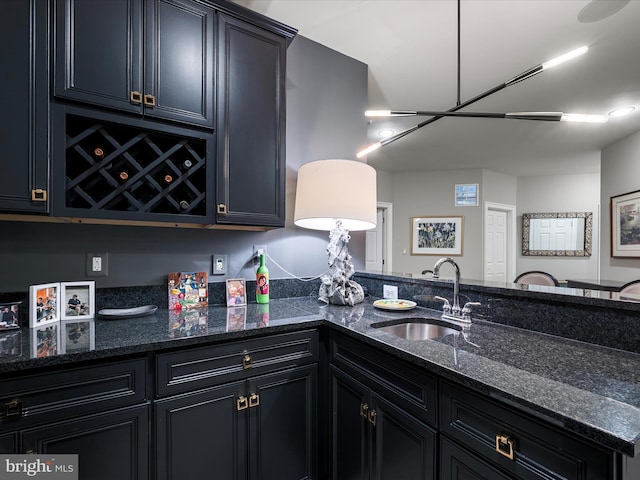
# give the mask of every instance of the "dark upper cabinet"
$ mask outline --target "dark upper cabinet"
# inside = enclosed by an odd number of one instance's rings
[[[285,219],[285,107],[286,40],[283,36],[264,30],[230,15],[220,14],[218,18],[218,59],[217,86],[218,90],[217,143],[217,223],[282,227]]]
[[[215,84],[213,75],[215,10],[194,0],[57,0],[56,15],[55,94],[58,97],[145,115],[151,117],[210,127],[214,125],[214,98]]]
[[[5,113],[0,119],[0,210],[11,212],[48,213],[49,209],[48,94],[48,11],[47,0],[2,0],[0,4],[0,56],[2,63],[0,70],[0,103]]]

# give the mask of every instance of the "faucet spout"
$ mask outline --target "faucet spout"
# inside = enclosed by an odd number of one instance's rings
[[[449,257],[445,257],[447,258],[442,258],[436,262],[433,269],[433,273],[432,277],[435,279],[439,278],[439,271],[441,266],[445,263],[450,263],[454,267],[455,271],[454,289],[453,304],[451,309],[454,316],[459,316],[461,311],[460,306],[460,298],[459,294],[460,282],[460,271],[459,267],[455,261]]]

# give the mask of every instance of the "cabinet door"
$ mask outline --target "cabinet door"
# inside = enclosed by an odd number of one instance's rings
[[[437,478],[436,473],[436,432],[423,423],[374,393],[372,397],[372,411],[375,415],[375,423],[370,421],[375,453],[372,479],[392,479],[396,480],[407,479],[433,480]]]
[[[0,453],[7,454],[18,453],[18,436],[17,432],[9,432],[0,435]]]
[[[310,365],[252,378],[248,380],[247,391],[249,398],[248,412],[250,425],[249,452],[249,480],[271,479],[288,480],[317,479],[317,364]]]
[[[122,110],[141,113],[143,104],[139,101],[132,101],[132,94],[141,96],[143,87],[142,37],[143,0],[57,0],[56,21],[55,84],[54,90],[56,96]]]
[[[55,453],[78,454],[80,480],[141,480],[149,478],[149,426],[148,405],[129,409],[79,418],[74,420],[50,424],[46,426],[22,431],[23,452],[31,450],[43,454]]]
[[[49,202],[47,196],[49,185],[48,150],[48,14],[47,0],[2,0],[0,4],[0,56],[2,63],[0,70],[0,103],[5,114],[0,117],[0,210],[18,212],[49,213]]]
[[[212,479],[241,480],[246,479],[247,457],[247,430],[246,415],[244,411],[238,411],[239,406],[238,401],[244,394],[245,382],[241,381],[223,386],[199,391],[159,401],[155,405],[156,435],[156,480]]]
[[[510,478],[493,467],[489,464],[479,459],[442,436],[440,443],[440,473],[438,478],[441,480],[510,480]]]
[[[198,125],[213,127],[215,79],[213,75],[214,55],[214,10],[202,4],[185,0],[146,0],[145,29],[145,76],[143,98],[145,109],[145,115],[180,121]]]
[[[332,478],[343,480],[363,480],[368,479],[369,471],[367,463],[369,459],[368,426],[369,424],[365,416],[368,408],[368,389],[351,377],[332,367],[332,442]]]
[[[285,65],[286,43],[283,37],[267,32],[229,16],[219,14],[218,33],[218,115],[217,120],[218,164],[217,223],[280,227],[284,226],[285,206]]]

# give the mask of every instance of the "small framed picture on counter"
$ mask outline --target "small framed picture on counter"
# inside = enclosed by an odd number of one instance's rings
[[[60,283],[50,283],[46,284],[34,285],[30,286],[30,294],[29,298],[30,304],[30,328],[37,327],[51,323],[60,321],[59,307],[60,293]]]
[[[246,305],[247,301],[246,292],[246,288],[245,279],[227,279],[226,282],[226,299],[227,307],[238,306]]]
[[[77,319],[78,317],[93,318],[95,315],[95,281],[80,281],[76,282],[61,282],[61,319]]]
[[[0,304],[0,332],[7,330],[19,329],[21,324],[20,320],[22,312],[22,300],[17,302],[7,302]]]

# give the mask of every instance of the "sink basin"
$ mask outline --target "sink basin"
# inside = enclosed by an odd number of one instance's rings
[[[440,320],[432,319],[411,318],[405,319],[394,320],[393,323],[387,322],[382,322],[371,326],[385,333],[393,335],[400,338],[412,340],[421,340],[438,338],[461,331],[459,329],[446,324]]]

